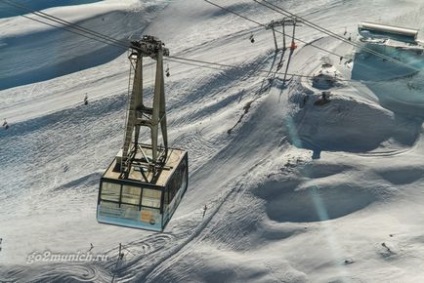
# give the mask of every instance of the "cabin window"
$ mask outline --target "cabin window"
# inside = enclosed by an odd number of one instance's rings
[[[123,203],[135,205],[139,206],[140,203],[141,189],[140,187],[136,187],[125,185],[123,185],[122,190],[122,197],[121,202]]]
[[[161,191],[157,190],[144,188],[143,191],[142,202],[142,206],[147,206],[156,208],[160,208],[161,198]]]
[[[101,198],[102,200],[113,201],[119,202],[121,190],[121,185],[107,182],[103,182],[102,184],[101,193]]]

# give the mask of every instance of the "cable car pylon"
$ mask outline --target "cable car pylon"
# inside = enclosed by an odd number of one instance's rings
[[[297,27],[299,23],[303,22],[295,17],[285,17],[281,20],[277,21],[272,21],[268,24],[267,24],[265,28],[267,29],[271,29],[273,33],[274,42],[275,48],[275,52],[277,52],[281,50],[285,51],[287,49],[286,42],[286,34],[285,27],[288,26],[293,26],[293,33],[290,48],[292,51],[295,45],[294,41],[295,35],[295,31],[296,25]],[[281,48],[278,47],[277,39],[275,31],[275,28],[279,26],[283,27],[282,28],[283,42],[283,47]]]
[[[186,151],[180,149],[168,147],[163,61],[163,56],[169,56],[169,51],[160,40],[152,36],[143,36],[141,40],[131,42],[129,59],[134,72],[132,87],[129,103],[123,146],[102,177],[100,183],[97,211],[97,218],[98,222],[157,231],[163,231],[179,204],[188,186],[188,156]],[[153,102],[149,106],[144,99],[143,80],[143,60],[146,56],[157,62],[154,84]],[[150,133],[146,138],[149,142],[140,143],[140,134],[146,132]]]

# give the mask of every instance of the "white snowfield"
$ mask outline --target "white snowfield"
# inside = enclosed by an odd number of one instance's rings
[[[153,35],[164,41],[172,56],[230,65],[223,67],[165,59],[171,75],[165,80],[171,144],[189,151],[190,176],[188,189],[182,202],[164,232],[158,233],[96,223],[96,209],[99,178],[122,145],[127,101],[129,66],[126,50],[27,19],[37,16],[17,11],[0,0],[0,119],[6,118],[10,129],[0,128],[0,282],[356,282],[424,282],[424,149],[422,124],[424,119],[424,56],[413,52],[380,48],[375,49],[404,63],[398,64],[377,57],[304,25],[296,28],[297,49],[275,52],[272,31],[201,0],[70,1],[66,6],[54,4],[61,1],[21,1],[16,2],[126,42],[130,36]],[[363,20],[422,29],[424,5],[421,0],[350,0],[278,1],[266,0],[357,43],[357,24]],[[240,15],[263,24],[282,19],[282,15],[251,0],[210,0]],[[331,93],[328,103],[319,104],[323,90]],[[282,46],[282,35],[277,33],[278,44]],[[90,104],[82,105],[86,93]],[[252,44],[248,38],[253,34],[256,42]],[[120,243],[122,256],[118,255]]]

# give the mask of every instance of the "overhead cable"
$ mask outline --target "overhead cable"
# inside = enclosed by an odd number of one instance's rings
[[[219,5],[209,0],[202,0],[214,6],[231,13],[236,15],[244,19],[254,23],[265,28],[266,28],[267,25],[248,18],[244,16],[229,9]],[[338,57],[342,56],[334,52],[315,45],[307,42],[301,39],[294,37],[289,34],[285,34],[285,35],[294,40],[296,40],[305,44],[313,47],[324,52],[334,55]],[[275,32],[282,34],[283,34],[281,31],[275,30]]]
[[[31,20],[39,22],[57,28],[62,28],[69,31],[93,40],[124,49],[128,49],[130,46],[122,41],[78,25],[43,12],[35,11],[23,5],[17,4],[7,0],[0,0],[2,2],[14,7],[31,13],[38,17],[56,23],[54,24],[23,15],[25,17]],[[198,64],[195,66],[199,66],[212,69],[222,70],[230,68],[235,69],[239,67],[232,65],[204,61],[174,56],[169,56],[169,59],[185,64]],[[287,73],[288,76],[303,78],[313,78],[314,76],[291,73]],[[336,55],[335,53],[321,48],[295,38],[297,40],[305,43],[311,46]],[[235,13],[230,10],[213,3],[208,0],[203,0],[213,5],[232,13]],[[236,15],[253,22],[261,26],[265,26],[265,25],[255,21],[236,13]],[[258,73],[265,73],[270,74],[269,70],[258,69]],[[276,75],[284,75],[284,73],[278,72],[272,72]],[[340,81],[352,81],[347,79],[337,79]],[[58,24],[62,26],[54,25]]]
[[[193,65],[198,66],[202,66],[207,67],[212,69],[223,70],[228,70],[229,68],[234,69],[240,68],[240,66],[225,64],[209,62],[195,59],[191,59],[174,56],[171,56],[168,58],[174,61]],[[305,75],[294,73],[287,73],[288,76],[303,78],[314,78],[317,76],[309,75]],[[271,72],[268,70],[258,69],[260,70],[256,70],[260,73],[265,73],[269,74]],[[274,74],[279,75],[283,75],[286,73],[276,72],[272,72]],[[353,80],[345,79],[336,79],[339,81],[351,81]]]
[[[421,69],[415,67],[378,52],[366,47],[362,45],[347,39],[327,29],[309,21],[306,19],[276,5],[266,0],[262,0],[262,2],[256,0],[252,0],[261,5],[279,13],[285,16],[289,16],[294,18],[299,19],[305,24],[312,28],[317,30],[343,42],[355,47],[360,48],[364,51],[368,53],[372,54],[383,59],[403,66],[415,70],[420,71]]]
[[[51,15],[44,12],[36,11],[25,6],[8,0],[0,0],[2,2],[8,5],[42,18],[42,19],[50,21],[60,25],[61,26],[57,26],[48,22],[41,21],[27,16],[23,15],[23,17],[42,23],[46,24],[50,26],[62,28],[73,33],[104,43],[125,49],[128,49],[129,44],[120,40],[115,39],[111,37],[81,26]]]

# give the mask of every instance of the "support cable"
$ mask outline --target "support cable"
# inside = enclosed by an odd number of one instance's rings
[[[42,19],[51,21],[62,26],[58,26],[54,24],[23,15],[22,16],[32,20],[57,28],[61,28],[85,37],[109,45],[128,50],[130,45],[122,41],[89,29],[80,26],[43,12],[38,12],[19,4],[14,3],[8,0],[0,0],[2,2],[21,10],[27,11]],[[169,56],[170,61],[212,69],[219,70],[226,70],[229,68],[240,68],[233,65],[209,62],[205,61],[174,56]],[[212,2],[208,0],[203,0],[206,2],[217,7],[254,23],[265,28],[266,25],[251,19]],[[286,34],[287,36],[305,44],[336,56],[340,56],[332,51],[327,50]],[[293,73],[287,73],[288,76],[303,78],[314,78],[314,76],[308,75],[304,75]],[[269,70],[258,69],[258,72],[268,74]],[[347,79],[338,79],[338,81],[354,81]],[[275,75],[283,75],[286,73],[276,72]],[[137,49],[134,45],[131,48]],[[275,31],[277,32],[281,33],[283,32]]]
[[[360,48],[364,51],[391,62],[420,72],[421,69],[415,67],[378,52],[359,44],[345,38],[325,28],[311,22],[302,17],[301,17],[282,8],[265,0],[261,2],[257,0],[252,0],[255,2],[285,16],[288,16],[299,19],[305,24],[314,29],[326,34],[327,35],[355,47]]]
[[[58,26],[53,24],[35,19],[25,15],[21,15],[24,17],[53,27],[62,28],[68,31],[82,36],[91,39],[110,45],[111,45],[125,49],[129,49],[129,43],[119,40],[115,39],[111,37],[92,30],[88,29],[76,24],[40,11],[36,11],[23,5],[15,3],[11,1],[7,0],[0,0],[6,4],[22,11],[24,11],[46,20],[47,20],[63,26]]]
[[[261,23],[244,16],[229,9],[221,6],[208,0],[202,0],[214,6],[219,8],[236,15],[240,17],[256,24],[265,28],[266,28],[266,24]],[[306,45],[308,45],[325,52],[338,57],[340,57],[342,56],[336,53],[307,42],[298,38],[292,36],[288,34],[285,35],[288,36],[288,37],[303,43]],[[280,31],[276,30],[275,32],[282,34],[284,34]]]

